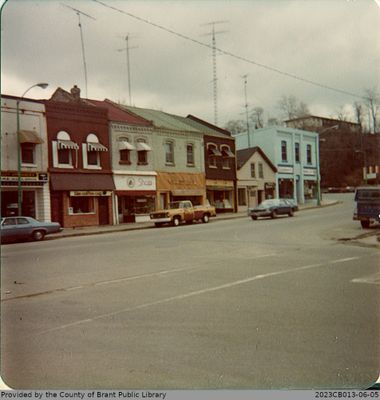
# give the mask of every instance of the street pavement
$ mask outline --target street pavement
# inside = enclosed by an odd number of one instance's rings
[[[137,223],[125,223],[117,225],[94,226],[88,227],[65,228],[59,233],[46,236],[44,240],[52,240],[67,237],[71,237],[89,235],[93,235],[111,233],[127,231],[156,228],[152,222],[139,222]],[[367,246],[371,246],[380,248],[380,238],[378,230],[371,229],[349,238],[349,240],[354,240],[357,242]],[[307,211],[319,208],[331,207],[340,203],[338,199],[329,198],[321,201],[320,207],[312,203],[307,203],[299,206],[299,212]],[[212,222],[222,221],[239,218],[247,218],[247,211],[232,213],[219,213],[216,217],[211,219]]]
[[[197,389],[361,388],[370,386],[379,375],[379,252],[377,248],[356,242],[352,238],[373,233],[376,229],[362,230],[358,222],[352,220],[353,200],[351,195],[338,196],[339,203],[327,207],[302,210],[292,218],[284,217],[254,221],[245,216],[184,226],[80,236],[37,242],[19,243],[2,248],[2,375],[6,383],[15,388],[86,389]]]

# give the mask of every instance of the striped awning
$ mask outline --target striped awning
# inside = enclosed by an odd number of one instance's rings
[[[19,140],[20,144],[27,143],[40,144],[44,143],[43,139],[39,137],[37,133],[34,131],[25,130],[21,130],[20,132],[19,130]]]
[[[99,143],[93,143],[89,142],[88,141],[87,146],[88,151],[95,151],[97,152],[106,151],[104,152],[108,151],[107,147]]]
[[[223,155],[223,156],[230,157],[230,158],[234,158],[235,156],[230,149],[224,148],[222,149]]]
[[[211,155],[217,156],[221,156],[222,154],[217,148],[213,147],[209,147],[208,150],[208,154]]]
[[[135,150],[135,148],[132,144],[127,141],[120,141],[119,143],[118,141],[119,150]]]
[[[57,143],[57,147],[59,150],[63,150],[67,149],[72,150],[79,150],[79,145],[76,143],[72,141],[68,140],[58,140]]]
[[[142,142],[138,142],[137,145],[137,151],[151,151],[151,147],[146,144],[147,143]]]

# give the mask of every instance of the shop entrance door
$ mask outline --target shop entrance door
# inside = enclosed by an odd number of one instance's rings
[[[98,197],[99,213],[99,225],[108,225],[109,223],[109,214],[108,197],[104,196],[100,197]]]
[[[63,219],[63,207],[62,194],[60,193],[52,193],[51,196],[51,220],[54,222],[58,222],[63,226],[64,226]]]

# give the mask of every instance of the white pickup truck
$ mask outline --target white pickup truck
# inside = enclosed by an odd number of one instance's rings
[[[198,220],[208,224],[210,217],[216,216],[215,207],[209,205],[193,206],[192,202],[188,200],[183,201],[178,201],[170,203],[167,209],[157,211],[150,214],[150,218],[152,222],[154,222],[156,226],[160,226],[164,224],[171,224],[174,226],[179,226],[182,222],[191,223]]]

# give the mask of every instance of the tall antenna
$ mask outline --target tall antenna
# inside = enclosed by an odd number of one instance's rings
[[[124,37],[126,44],[125,48],[121,49],[118,49],[118,51],[126,51],[126,59],[127,71],[128,83],[129,101],[129,105],[132,106],[131,87],[131,74],[130,63],[129,50],[133,49],[138,48],[138,46],[130,47],[129,44],[129,39],[132,37],[128,34]]]
[[[250,148],[250,141],[249,122],[249,115],[248,108],[247,89],[247,80],[248,74],[242,76],[242,77],[244,80],[244,84],[245,102],[245,106],[246,120],[247,132],[248,144],[248,148]]]
[[[76,12],[76,13],[78,17],[78,25],[80,29],[81,44],[82,48],[82,53],[84,69],[85,87],[85,91],[86,97],[87,99],[87,68],[86,61],[85,50],[81,20],[81,15],[83,15],[91,19],[96,20],[95,18],[79,10],[65,4],[61,3],[64,6]]]
[[[212,45],[213,67],[213,89],[214,111],[214,124],[217,125],[218,121],[218,102],[217,79],[217,75],[216,52],[216,39],[215,35],[218,34],[228,32],[226,31],[215,31],[215,25],[228,22],[229,21],[215,21],[208,23],[202,25],[212,25],[212,31],[205,35],[211,35],[212,37]]]

